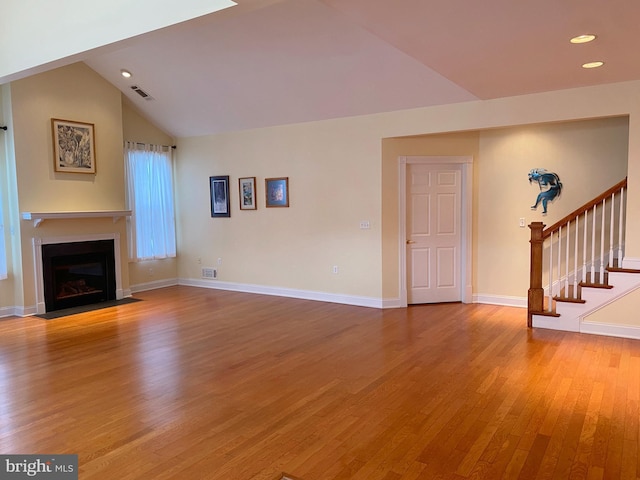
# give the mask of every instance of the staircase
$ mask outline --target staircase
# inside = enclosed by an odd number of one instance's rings
[[[606,332],[614,330],[584,321],[590,314],[639,288],[640,284],[640,270],[622,268],[623,260],[625,213],[625,195],[627,184],[625,179],[548,228],[541,222],[532,222],[529,226],[531,233],[530,287],[528,293],[528,326],[576,332],[612,334]]]

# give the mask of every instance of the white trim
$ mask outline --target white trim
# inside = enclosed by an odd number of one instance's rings
[[[130,292],[134,293],[168,287],[180,284],[177,278],[172,278],[170,279],[166,279],[143,283],[130,286]]]
[[[384,303],[381,299],[370,297],[366,297],[319,292],[278,287],[227,282],[221,282],[214,280],[191,279],[187,278],[180,278],[177,283],[181,285],[215,289],[276,296],[301,299],[335,303],[374,308],[384,308]]]
[[[94,218],[111,217],[114,224],[122,217],[132,216],[131,210],[106,210],[104,211],[77,211],[55,212],[22,212],[20,217],[24,220],[33,220],[33,224],[35,228],[39,227],[45,220],[52,219],[71,219]]]
[[[406,280],[406,174],[407,164],[428,164],[433,165],[460,164],[462,173],[461,197],[461,266],[460,277],[462,281],[461,288],[461,298],[463,303],[472,303],[472,199],[473,177],[473,156],[399,156],[398,161],[399,227],[398,236],[399,279],[400,307],[406,307],[408,295]]]
[[[34,315],[38,313],[35,306],[27,306],[23,307],[19,306],[13,307],[6,307],[0,310],[0,319],[12,316],[21,317],[26,317]]]
[[[634,269],[640,269],[640,258],[633,258],[627,257],[625,256],[622,263],[623,268]]]
[[[484,304],[505,306],[523,308],[527,308],[527,298],[525,297],[506,296],[502,295],[478,294],[473,294],[473,303],[477,303]]]
[[[117,300],[124,298],[124,292],[122,284],[120,244],[120,233],[116,233],[76,235],[55,237],[32,237],[34,261],[34,268],[36,296],[36,303],[35,310],[32,314],[41,314],[46,313],[46,309],[44,297],[44,286],[42,266],[42,245],[88,241],[107,240],[113,240],[114,244],[116,295]]]
[[[0,307],[0,318],[8,317],[12,316],[16,316],[15,309],[15,307]]]
[[[625,325],[616,325],[591,322],[583,322],[580,326],[580,333],[592,334],[610,336],[634,339],[640,339],[640,327]]]
[[[383,309],[396,308],[403,308],[403,306],[400,298],[398,297],[394,298],[382,299],[382,307]]]

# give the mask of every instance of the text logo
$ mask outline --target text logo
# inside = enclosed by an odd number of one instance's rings
[[[41,480],[78,480],[78,455],[34,455],[30,454],[28,455],[0,455],[0,480],[28,480],[32,479]]]

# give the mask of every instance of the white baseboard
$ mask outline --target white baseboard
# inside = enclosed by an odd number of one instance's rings
[[[580,333],[594,334],[599,335],[618,337],[633,339],[640,339],[640,327],[625,325],[618,325],[606,324],[591,322],[582,322],[580,326]],[[632,267],[624,267],[627,268],[634,268]]]
[[[407,305],[403,305],[400,298],[390,298],[388,299],[382,299],[382,307],[383,309],[396,308],[403,308]]]
[[[16,316],[15,309],[14,307],[3,307],[1,308],[0,309],[0,318],[12,316]]]
[[[523,308],[527,308],[527,297],[519,297],[498,295],[480,294],[476,294],[472,296],[473,300],[473,303],[489,304],[494,305],[507,306]]]
[[[124,297],[130,297],[133,293],[161,288],[178,285],[180,283],[176,277],[171,279],[166,279],[134,285],[130,285],[130,289],[124,291]]]
[[[277,287],[272,287],[260,285],[243,284],[228,282],[220,282],[215,280],[211,280],[180,278],[177,284],[182,285],[224,290],[277,296],[342,304],[375,308],[392,308],[382,300],[377,298],[328,293]]]
[[[8,317],[10,316],[25,317],[34,315],[38,313],[36,306],[17,307],[6,307],[0,308],[0,318]]]

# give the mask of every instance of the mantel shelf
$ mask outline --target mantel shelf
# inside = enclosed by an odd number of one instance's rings
[[[121,217],[131,216],[131,210],[100,210],[98,211],[76,211],[54,212],[22,212],[21,216],[23,220],[32,220],[36,229],[44,220],[63,219],[76,219],[89,218],[112,217],[115,224]]]

